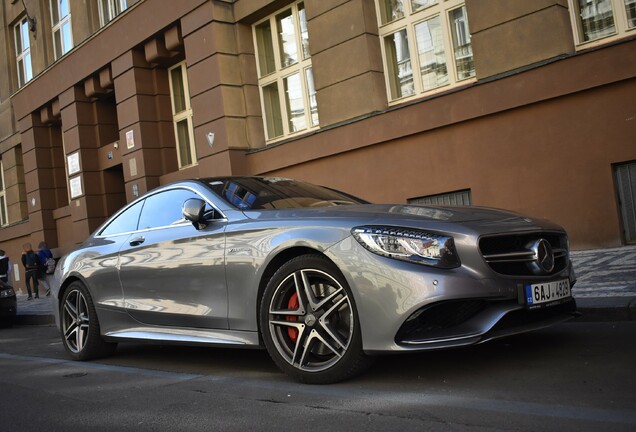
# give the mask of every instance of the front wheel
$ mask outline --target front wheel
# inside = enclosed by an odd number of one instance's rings
[[[290,376],[304,383],[321,384],[333,383],[352,377],[368,367],[370,360],[362,351],[361,332],[354,301],[351,291],[343,276],[333,263],[321,255],[305,255],[293,259],[283,265],[273,276],[266,287],[260,309],[260,327],[267,350],[277,365]]]
[[[91,297],[85,286],[79,282],[73,282],[63,295],[60,314],[61,321],[62,339],[66,351],[76,360],[87,360],[106,356],[112,354],[116,348],[116,344],[107,342],[102,339],[96,311]]]

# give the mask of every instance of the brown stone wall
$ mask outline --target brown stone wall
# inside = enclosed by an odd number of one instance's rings
[[[116,98],[120,148],[128,202],[136,198],[133,192],[135,185],[140,195],[159,185],[159,177],[167,170],[177,170],[176,158],[163,157],[170,147],[174,150],[174,133],[172,129],[172,119],[167,71],[163,69],[156,69],[146,62],[144,53],[138,50],[132,50],[121,56],[112,63],[112,71]],[[129,144],[128,135],[132,134],[133,141]],[[168,167],[163,163],[169,163]]]
[[[376,12],[373,0],[326,1],[324,2],[306,2],[308,30],[311,35],[310,48],[321,128],[326,126],[387,108],[386,90],[384,79]]]
[[[4,176],[7,207],[7,214],[9,223],[15,223],[26,219],[28,213],[26,199],[26,188],[24,180],[24,169],[21,145],[17,144],[2,154],[2,159],[4,170]]]
[[[477,79],[481,79],[566,54],[575,52],[567,0],[467,0],[466,5],[471,35]]]
[[[32,115],[21,120],[19,125],[22,132],[22,149],[28,213],[31,230],[31,243],[46,240],[54,235],[52,211],[55,207],[55,197],[50,194],[50,185],[54,185],[54,178],[50,155],[50,132],[48,126],[41,123],[39,115]]]
[[[187,62],[194,131],[198,161],[197,174],[201,176],[229,175],[235,172],[230,154],[235,149],[248,149],[255,143],[262,143],[262,129],[255,125],[261,124],[259,115],[260,105],[255,105],[258,97],[257,88],[250,78],[249,67],[254,65],[252,43],[246,39],[247,35],[234,25],[232,7],[229,3],[215,2],[208,2],[185,16],[181,21],[181,25]],[[169,179],[182,178],[181,174],[170,174]],[[208,134],[213,134],[214,138],[212,146],[208,141]],[[244,80],[243,75],[248,76],[248,82]]]

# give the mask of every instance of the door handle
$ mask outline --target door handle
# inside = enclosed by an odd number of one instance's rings
[[[130,246],[137,246],[145,242],[145,237],[141,236],[133,238],[130,242],[129,241]]]

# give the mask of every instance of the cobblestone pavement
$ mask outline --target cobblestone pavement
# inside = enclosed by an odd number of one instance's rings
[[[572,291],[574,297],[636,297],[636,246],[627,246],[625,247],[597,250],[581,251],[571,251],[571,257],[577,277],[577,281]]]

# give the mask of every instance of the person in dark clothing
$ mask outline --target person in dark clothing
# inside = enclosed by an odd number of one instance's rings
[[[39,260],[30,243],[25,243],[23,246],[24,253],[22,255],[22,262],[25,269],[25,273],[26,285],[28,293],[28,301],[33,299],[31,287],[31,281],[33,284],[33,291],[36,299],[39,298],[38,280],[39,268]]]
[[[11,270],[11,262],[8,256],[6,256],[4,250],[0,250],[0,278],[3,282],[8,283]]]
[[[47,274],[51,274],[55,266],[55,262],[53,258],[53,255],[46,242],[43,241],[38,244],[38,251],[37,255],[39,260],[40,266],[40,271],[38,277],[39,281],[46,290],[46,296],[50,296],[50,286],[48,281]]]

